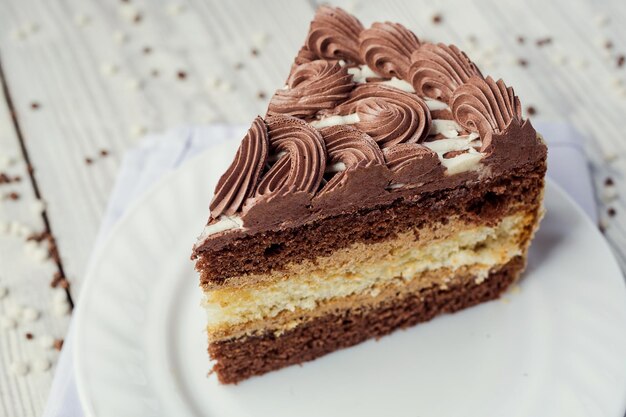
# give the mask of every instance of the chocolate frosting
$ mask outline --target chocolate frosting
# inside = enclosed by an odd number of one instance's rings
[[[474,75],[464,84],[455,90],[451,102],[451,107],[454,119],[464,128],[471,132],[478,132],[484,140],[493,133],[499,133],[504,131],[510,123],[521,124],[522,120],[520,102],[511,87],[507,87],[501,79],[496,82],[490,76],[485,79]]]
[[[328,156],[327,165],[331,167],[335,164],[343,164],[344,169],[330,175],[332,175],[313,200],[314,210],[330,210],[337,208],[354,206],[377,197],[389,181],[391,176],[384,159],[382,152],[374,140],[367,134],[351,126],[331,126],[320,130],[325,142]]]
[[[396,77],[402,79],[406,79],[409,70],[411,54],[419,48],[420,44],[418,38],[401,24],[388,22],[381,23],[377,22],[369,28],[362,31],[359,37],[359,46],[361,59],[372,69],[380,75],[387,78]]]
[[[471,62],[467,56],[455,46],[451,45],[427,43],[422,45],[411,57],[411,64],[408,77],[415,90],[418,94],[448,103],[454,90],[473,76],[483,77],[475,64]]]
[[[318,190],[324,174],[326,163],[326,152],[324,142],[320,133],[310,125],[302,120],[289,116],[278,115],[267,118],[266,122],[268,127],[270,152],[277,159],[273,164],[263,175],[255,191],[254,196],[246,201],[243,209],[242,218],[245,224],[271,223],[276,224],[286,220],[299,217],[305,210],[314,194]]]
[[[354,63],[362,63],[359,53],[359,35],[364,28],[358,19],[341,9],[324,5],[318,8],[314,19],[311,23],[310,29],[305,44],[307,49],[311,51],[319,58],[334,60],[338,60],[342,59]]]
[[[416,183],[420,182],[429,177],[434,178],[442,176],[444,172],[443,168],[437,154],[428,148],[422,145],[413,143],[403,143],[384,149],[383,152],[386,163],[391,172],[394,183],[407,184]]]
[[[351,75],[335,61],[316,60],[298,66],[294,68],[287,82],[288,89],[280,89],[276,91],[269,104],[267,115],[271,116],[280,114],[303,118],[309,118],[321,110],[334,108],[336,104],[347,99],[354,86]]]
[[[268,150],[268,134],[266,125],[261,117],[257,115],[238,149],[234,159],[230,166],[220,179],[215,189],[214,196],[210,205],[211,216],[214,220],[221,215],[233,215],[240,209],[245,199],[251,196],[254,191],[267,160]]]
[[[378,84],[363,84],[353,90],[349,99],[334,109],[333,113],[345,115],[346,114],[357,113],[360,121],[354,126],[367,133],[383,148],[400,143],[422,142],[428,135],[432,121],[428,108],[423,100],[417,96],[394,88]]]
[[[546,148],[529,121],[522,119],[520,102],[510,87],[489,77],[483,78],[479,70],[457,47],[440,44],[420,44],[417,38],[401,25],[390,23],[377,23],[365,31],[358,20],[339,8],[323,6],[318,9],[304,46],[300,49],[287,82],[287,89],[278,91],[271,100],[266,121],[257,118],[244,139],[231,166],[220,180],[211,203],[212,219],[222,214],[240,216],[244,227],[224,231],[211,235],[195,247],[194,256],[233,242],[243,235],[280,228],[294,227],[334,215],[378,207],[401,200],[418,201],[421,195],[460,187],[521,169],[528,170],[545,163]],[[430,133],[433,114],[438,118],[452,118],[467,132],[478,132],[482,143],[479,166],[450,174],[439,158],[451,158],[467,150],[451,150],[441,156],[421,144]],[[407,92],[369,79],[356,87],[347,69],[364,62],[383,78],[400,77],[411,83],[417,93]],[[351,124],[316,129],[306,121],[337,115],[355,115],[342,121]],[[422,96],[446,102],[450,108],[430,112]],[[436,134],[429,142],[440,139]]]

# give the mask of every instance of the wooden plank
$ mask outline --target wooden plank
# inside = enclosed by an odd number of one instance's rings
[[[175,14],[170,6],[155,2],[121,2],[77,1],[42,2],[35,0],[0,3],[0,26],[11,33],[34,23],[39,29],[19,40],[3,35],[0,44],[6,73],[18,109],[23,113],[22,122],[28,148],[36,168],[35,175],[47,200],[52,226],[55,231],[63,262],[74,291],[78,291],[95,236],[124,151],[135,143],[133,136],[144,130],[158,131],[186,123],[205,123],[213,120],[247,123],[257,114],[264,112],[267,101],[273,90],[283,84],[292,60],[305,35],[313,11],[308,3],[283,0],[261,5],[253,1],[217,2],[189,1]],[[27,111],[34,100],[41,104],[38,112]],[[126,42],[116,43],[120,33],[126,34]],[[101,157],[100,150],[106,150],[109,156]],[[252,48],[259,50],[255,57],[251,52]],[[264,36],[268,42],[258,42]]]
[[[39,245],[27,241],[29,235],[47,230],[42,213],[43,206],[36,197],[35,189],[29,179],[28,169],[4,94],[0,90],[0,175],[5,179],[0,179],[0,416],[39,416],[43,410],[54,367],[45,371],[37,371],[35,361],[44,360],[54,364],[58,353],[52,349],[40,346],[45,338],[64,338],[70,320],[67,314],[60,316],[54,312],[55,300],[67,296],[64,289],[52,289],[49,285],[58,268],[54,261],[47,259],[47,246],[45,242]],[[26,376],[15,375],[14,368],[20,362],[31,368]],[[32,340],[26,337],[27,332],[32,335]],[[7,198],[13,193],[16,199]]]

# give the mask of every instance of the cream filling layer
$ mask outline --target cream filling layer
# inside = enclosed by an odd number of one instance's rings
[[[204,307],[207,313],[209,331],[216,329],[277,316],[281,311],[314,310],[319,302],[364,293],[376,296],[380,288],[393,282],[407,282],[417,277],[425,271],[447,268],[453,271],[464,266],[471,266],[477,273],[477,281],[484,280],[492,267],[503,264],[524,251],[518,241],[524,225],[524,214],[516,214],[504,218],[495,226],[480,226],[462,230],[447,238],[434,241],[424,245],[394,247],[391,252],[370,263],[364,262],[350,269],[313,271],[286,279],[249,287],[220,289],[205,291]]]

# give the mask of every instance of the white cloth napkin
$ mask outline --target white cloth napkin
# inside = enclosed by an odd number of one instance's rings
[[[120,171],[102,222],[101,228],[95,244],[96,247],[104,241],[115,222],[119,220],[131,202],[135,199],[164,174],[180,166],[185,160],[222,141],[235,138],[242,138],[248,126],[212,125],[201,127],[187,127],[172,130],[164,134],[150,135],[144,138],[137,147],[129,151],[124,157]],[[584,210],[592,220],[597,221],[597,214],[591,178],[583,148],[584,139],[571,126],[561,123],[535,123],[536,129],[542,133],[548,143],[548,176],[566,190],[569,194]],[[43,417],[79,417],[83,416],[77,392],[73,364],[73,328],[71,324],[58,362],[55,375]]]

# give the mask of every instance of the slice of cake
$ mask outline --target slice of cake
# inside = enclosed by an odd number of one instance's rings
[[[278,89],[269,104],[267,116],[255,118],[230,167],[219,180],[210,207],[210,220],[192,251],[205,299],[208,322],[209,353],[220,382],[230,383],[318,357],[341,348],[498,297],[522,273],[531,239],[541,217],[547,147],[529,122],[521,116],[521,106],[511,87],[484,75],[456,46],[423,42],[400,24],[385,22],[366,28],[355,18],[339,8],[319,7],[304,44],[295,60],[284,88]]]

